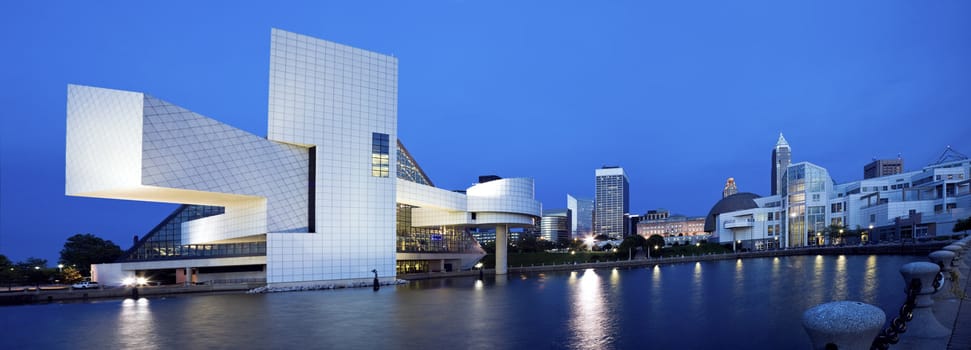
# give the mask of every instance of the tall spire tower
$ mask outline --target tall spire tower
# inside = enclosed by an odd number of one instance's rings
[[[780,193],[782,185],[782,176],[784,176],[787,168],[791,163],[791,151],[788,143],[780,131],[779,139],[772,151],[771,182],[771,191],[770,195],[776,195]]]
[[[735,178],[729,177],[726,182],[725,186],[723,190],[723,198],[736,194],[738,192],[734,179]]]

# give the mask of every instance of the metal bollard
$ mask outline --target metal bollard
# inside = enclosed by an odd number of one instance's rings
[[[812,342],[812,349],[820,350],[837,348],[841,350],[870,349],[872,342],[880,331],[886,317],[884,312],[878,307],[860,302],[852,301],[838,301],[817,305],[803,313],[803,326],[810,337]]]
[[[963,257],[963,248],[960,246],[951,244],[942,248],[943,249],[955,253],[955,257],[951,265],[960,270],[964,270],[968,269],[968,265],[965,264]]]
[[[952,262],[955,256],[953,252],[945,250],[940,250],[930,253],[929,256],[930,260],[937,264],[941,269],[944,274],[944,280],[946,284],[954,283],[951,277]],[[943,286],[932,296],[936,300],[956,299],[957,297],[953,293],[949,285],[947,286]]]
[[[908,325],[906,333],[904,333],[904,337],[909,338],[932,338],[945,337],[950,335],[950,330],[939,323],[934,315],[931,308],[935,302],[931,299],[931,295],[935,292],[933,285],[934,280],[940,271],[940,267],[934,263],[926,262],[912,262],[901,267],[900,272],[903,278],[906,292],[911,284],[913,279],[919,279],[921,284],[921,288],[915,300],[915,306],[913,312],[913,319]]]

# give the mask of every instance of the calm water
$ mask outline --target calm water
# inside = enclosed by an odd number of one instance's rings
[[[298,348],[343,349],[561,349],[666,349],[751,348],[771,349],[810,348],[809,340],[801,326],[801,313],[811,306],[833,300],[859,300],[895,311],[904,300],[903,283],[897,269],[905,263],[925,259],[908,256],[807,256],[680,264],[653,268],[585,270],[510,276],[506,279],[479,282],[472,278],[423,281],[396,287],[383,287],[378,293],[365,289],[247,295],[218,295],[6,307],[0,308],[0,349],[125,349]]]

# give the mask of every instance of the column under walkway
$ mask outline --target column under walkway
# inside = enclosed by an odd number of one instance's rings
[[[503,275],[507,274],[508,266],[507,261],[508,239],[507,240],[508,232],[508,225],[496,225],[496,235],[495,239],[496,245],[495,274],[498,275]]]

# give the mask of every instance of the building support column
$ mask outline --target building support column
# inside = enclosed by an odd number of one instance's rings
[[[507,240],[508,232],[508,225],[496,225],[496,244],[495,275],[503,275],[507,274],[507,261],[508,239]]]

